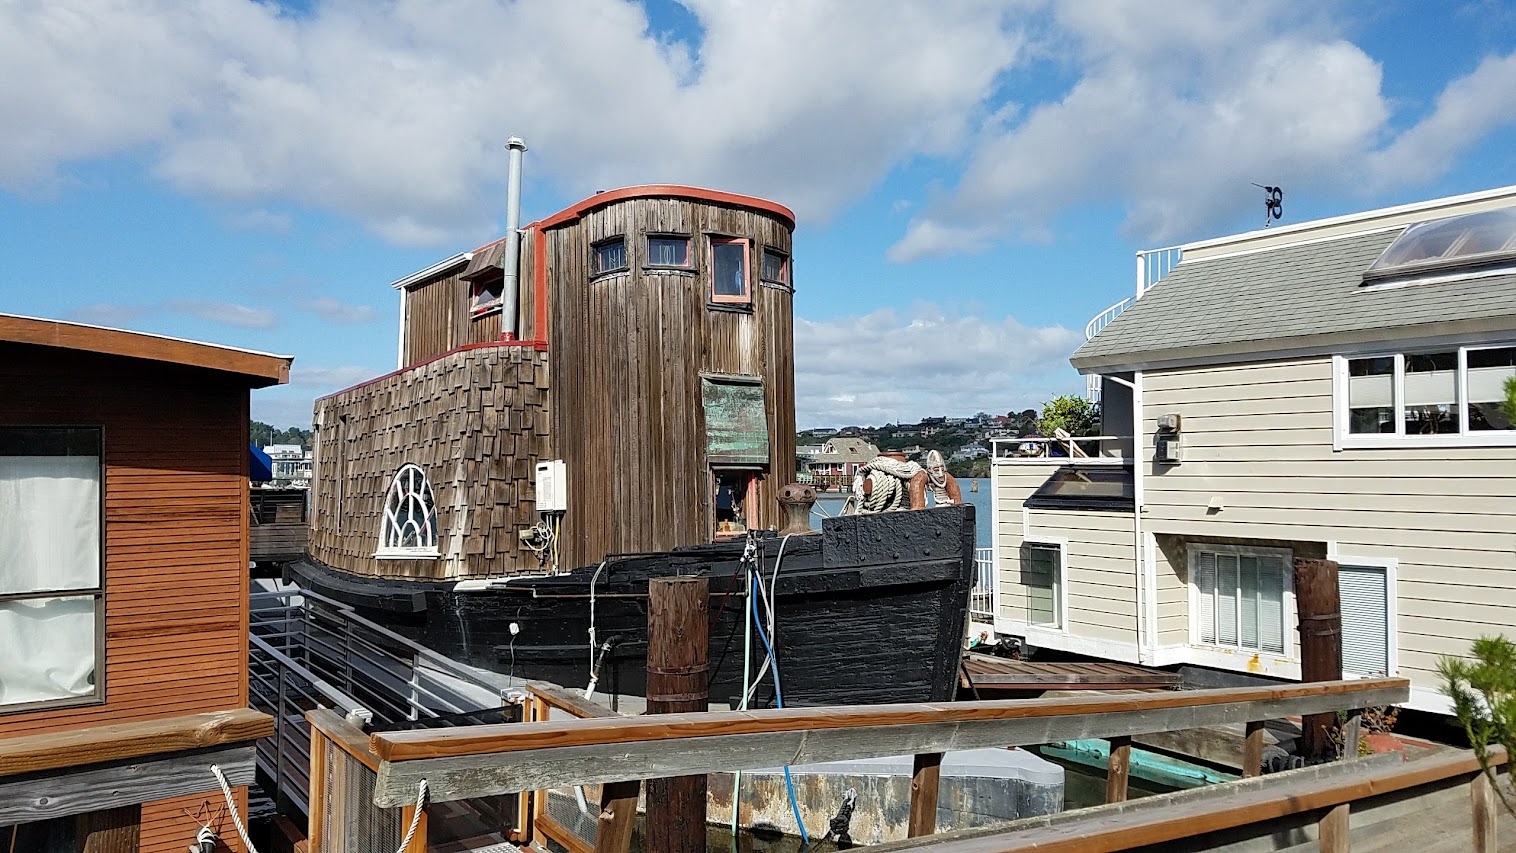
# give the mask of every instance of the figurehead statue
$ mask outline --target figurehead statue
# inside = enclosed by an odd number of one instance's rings
[[[960,488],[955,478],[947,472],[947,468],[940,451],[932,450],[926,454],[926,465],[910,479],[909,496],[911,510],[927,507],[926,496],[929,490],[937,506],[957,505],[963,503]]]

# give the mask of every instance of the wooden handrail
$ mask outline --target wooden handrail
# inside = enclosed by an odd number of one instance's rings
[[[1282,686],[1051,699],[796,709],[587,719],[416,732],[379,733],[370,738],[371,751],[381,759],[374,801],[381,806],[401,805],[420,779],[427,779],[434,802],[564,786],[831,761],[1124,736],[1405,702],[1410,683],[1400,678]]]
[[[945,853],[1114,853],[1279,819],[1291,815],[1329,809],[1357,801],[1481,772],[1478,762],[1470,751],[1448,748],[1408,762],[1379,755],[1385,761],[1349,761],[1203,789],[1020,821],[994,829],[965,830],[940,836],[879,846],[880,853],[909,850]],[[1503,752],[1495,757],[1495,764],[1506,764]],[[1184,794],[1202,794],[1186,800]]]
[[[583,698],[580,694],[546,682],[529,682],[526,686],[527,692],[548,706],[566,711],[577,718],[621,718],[619,714],[607,707]]]
[[[370,750],[385,762],[524,751],[555,747],[597,745],[704,737],[931,724],[944,724],[1142,712],[1249,703],[1302,703],[1302,708],[1263,715],[1259,719],[1337,709],[1404,702],[1408,696],[1408,680],[1386,678],[1261,687],[1166,692],[1152,694],[950,703],[922,703],[720,712],[562,720],[523,724],[497,724],[443,729],[374,733]],[[1368,702],[1356,697],[1387,691],[1398,693],[1393,701]],[[1160,726],[1137,733],[1166,730]]]
[[[71,731],[47,733],[0,739],[0,777],[26,773],[75,767],[98,763],[256,740],[274,734],[273,717],[246,707],[222,711],[178,716],[162,719],[97,726]]]
[[[337,711],[322,708],[307,712],[306,717],[314,733],[318,732],[339,749],[371,770],[377,771],[379,767],[379,760],[370,750],[370,743],[361,729],[347,722],[344,716]]]

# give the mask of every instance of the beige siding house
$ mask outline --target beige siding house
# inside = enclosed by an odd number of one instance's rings
[[[1300,677],[1290,560],[1325,556],[1341,564],[1345,669],[1357,675],[1399,674],[1413,681],[1412,708],[1446,711],[1435,672],[1438,656],[1460,654],[1481,634],[1516,634],[1516,427],[1500,406],[1506,378],[1516,377],[1516,187],[1196,243],[1164,252],[1183,259],[1088,340],[1071,359],[1080,372],[1102,376],[1107,452],[1056,459],[1014,442],[997,442],[993,474],[997,576],[996,630],[1039,647],[1158,666],[1184,665],[1283,678]],[[1072,496],[1101,491],[1131,495],[1120,508],[1101,508]]]

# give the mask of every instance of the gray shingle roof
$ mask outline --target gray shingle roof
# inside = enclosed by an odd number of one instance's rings
[[[1398,228],[1223,257],[1183,262],[1136,303],[1075,352],[1070,361],[1080,370],[1099,370],[1192,358],[1197,359],[1349,342],[1496,329],[1516,329],[1516,272],[1397,286],[1362,287],[1362,273],[1402,231]]]

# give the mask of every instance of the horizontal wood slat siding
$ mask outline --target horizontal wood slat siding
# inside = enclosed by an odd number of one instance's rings
[[[710,539],[710,474],[704,457],[706,440],[700,372],[756,375],[763,378],[771,454],[758,488],[759,524],[770,528],[778,525],[777,489],[794,477],[794,419],[792,293],[758,284],[762,248],[791,253],[790,225],[770,212],[671,198],[638,198],[611,203],[546,233],[555,438],[567,468],[570,508],[564,522],[564,560],[571,565],[593,563],[607,553],[660,550]],[[750,238],[748,262],[754,302],[750,314],[711,308],[707,236],[713,234]],[[693,271],[644,269],[646,234],[691,234]],[[625,272],[592,278],[589,265],[594,243],[625,235],[630,268]]]
[[[147,363],[139,360],[0,343],[0,425],[97,425],[103,427],[106,631],[103,705],[0,715],[0,737],[58,731],[246,707],[247,567],[248,390],[226,374]]]
[[[1418,688],[1436,689],[1435,655],[1467,651],[1468,642],[1516,619],[1516,599],[1508,592],[1516,556],[1516,447],[1333,449],[1331,358],[1311,357],[1235,366],[1168,370],[1143,374],[1145,457],[1150,459],[1156,416],[1171,413],[1183,416],[1184,462],[1175,466],[1146,465],[1144,530],[1163,536],[1288,540],[1321,548],[1333,541],[1342,555],[1397,559],[1400,666]],[[1159,549],[1159,577],[1183,576],[1183,548],[1171,546]],[[1171,643],[1187,634],[1178,620],[1164,625],[1163,640]],[[1224,508],[1206,511],[1214,496]]]
[[[218,853],[247,853],[227,810],[224,795],[218,790],[207,793],[145,803],[142,807],[140,843],[140,853],[184,853],[191,845],[200,826],[190,815],[199,815],[216,832],[221,841],[217,848]],[[240,814],[246,819],[248,812],[247,791],[246,787],[234,787],[232,793]]]
[[[316,402],[317,464],[310,538],[312,556],[335,568],[364,575],[434,580],[504,575],[539,568],[535,555],[521,547],[516,531],[537,522],[533,479],[537,460],[550,458],[547,355],[530,347],[502,346],[464,350]],[[434,560],[375,560],[385,495],[397,470],[408,462],[422,467],[431,485],[438,512],[439,550],[444,557]]]

